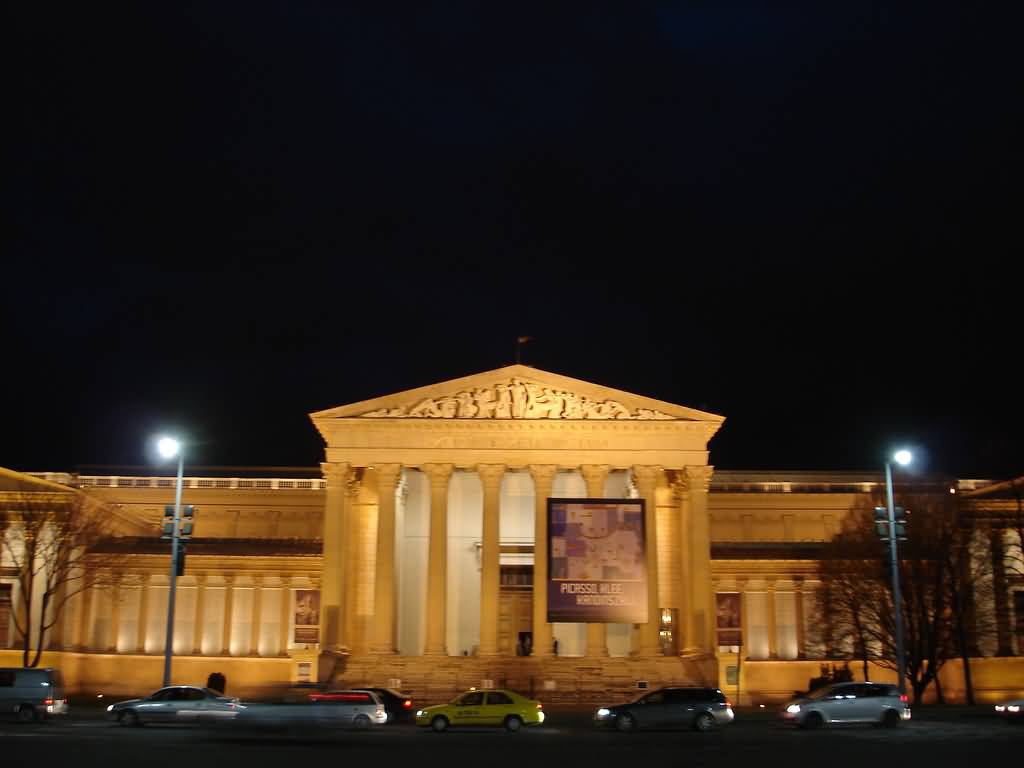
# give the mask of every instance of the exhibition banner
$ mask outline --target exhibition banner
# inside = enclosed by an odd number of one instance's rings
[[[552,622],[618,623],[645,623],[647,619],[647,587],[645,545],[645,507],[643,499],[552,499],[548,499],[548,580],[547,621]]]

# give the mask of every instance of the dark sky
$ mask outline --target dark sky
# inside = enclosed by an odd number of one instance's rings
[[[1012,3],[573,3],[569,4],[248,2],[16,4],[8,29],[14,87],[7,90],[9,225],[4,231],[1,465],[30,471],[144,463],[146,441],[159,427],[175,425],[191,435],[190,463],[209,465],[316,465],[323,447],[306,413],[513,363],[515,337],[530,334],[522,362],[558,373],[722,414],[728,421],[711,444],[711,463],[726,469],[879,470],[887,447],[903,439],[921,447],[922,469],[966,478],[1024,475],[1021,358],[1022,10]]]

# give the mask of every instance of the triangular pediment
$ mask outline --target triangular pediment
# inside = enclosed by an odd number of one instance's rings
[[[513,365],[502,368],[309,414],[314,421],[340,419],[525,419],[698,421],[720,424],[725,417],[521,365]]]

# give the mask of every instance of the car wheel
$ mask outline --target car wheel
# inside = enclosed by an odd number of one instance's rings
[[[887,709],[882,716],[882,723],[884,727],[891,728],[897,727],[900,723],[900,717],[897,711],[891,709]]]
[[[449,725],[448,719],[442,716],[437,716],[432,719],[431,724],[432,729],[436,732],[442,732],[448,729]]]
[[[705,712],[697,715],[693,724],[694,729],[700,732],[707,732],[713,730],[715,726],[715,718],[709,713]]]
[[[616,719],[615,724],[617,729],[621,732],[630,732],[635,730],[636,726],[636,722],[633,716],[627,713],[621,713]]]
[[[522,720],[517,716],[513,716],[506,717],[504,725],[507,731],[512,732],[518,732],[522,726]]]
[[[355,729],[360,730],[364,730],[370,727],[371,724],[369,718],[365,715],[359,715],[354,718],[353,725]]]
[[[128,727],[135,727],[140,725],[140,721],[136,712],[132,710],[126,710],[120,714],[118,721],[121,726]]]
[[[814,712],[810,712],[805,718],[802,724],[802,727],[809,730],[813,730],[820,729],[824,724],[824,719],[820,713]]]
[[[23,705],[18,709],[17,716],[18,721],[24,723],[36,721],[37,717],[35,709],[29,705]]]

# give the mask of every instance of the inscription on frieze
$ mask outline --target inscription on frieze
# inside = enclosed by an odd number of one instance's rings
[[[565,391],[543,386],[516,378],[489,388],[478,388],[436,398],[426,398],[412,405],[377,409],[360,415],[369,418],[498,419],[639,420],[673,420],[674,416],[657,410],[644,408],[630,409],[618,401],[610,400],[597,401]]]

